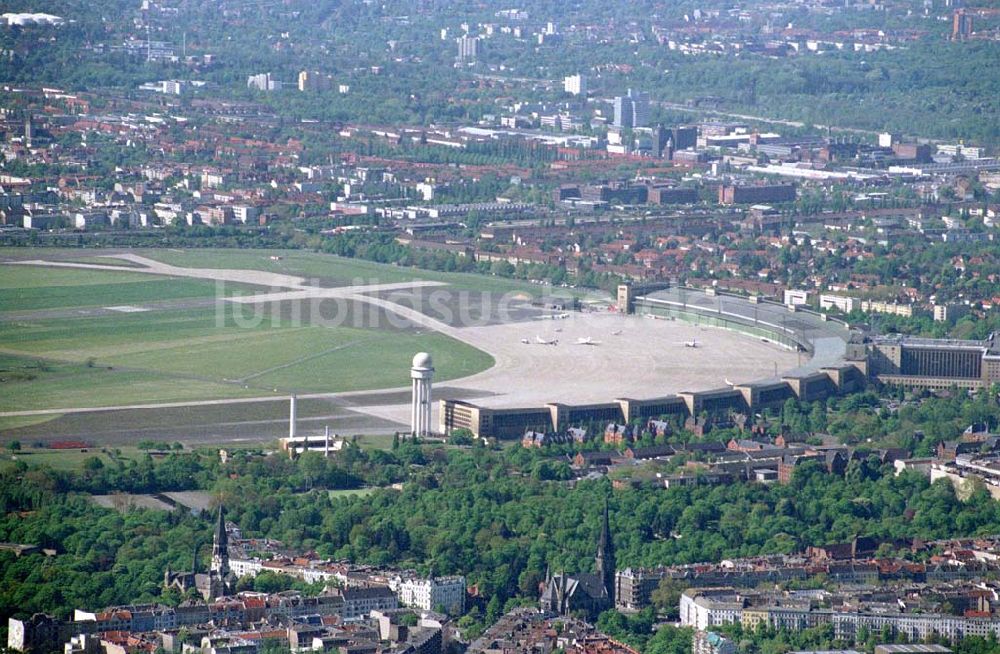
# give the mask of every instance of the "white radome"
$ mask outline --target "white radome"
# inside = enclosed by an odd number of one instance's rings
[[[412,368],[416,369],[421,368],[428,369],[433,367],[432,357],[429,353],[421,352],[415,355],[412,361]]]

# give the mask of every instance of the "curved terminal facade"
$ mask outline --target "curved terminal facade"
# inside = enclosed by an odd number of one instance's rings
[[[684,420],[705,415],[719,417],[779,408],[790,398],[809,401],[861,390],[866,384],[867,364],[865,347],[844,323],[820,314],[757,299],[683,288],[645,289],[621,286],[618,295],[619,310],[667,320],[677,320],[730,330],[779,344],[802,354],[802,363],[792,370],[753,382],[706,390],[693,389],[666,396],[647,398],[609,398],[607,402],[583,405],[548,403],[532,407],[504,408],[488,407],[461,400],[442,400],[440,407],[440,430],[446,434],[462,427],[481,437],[520,438],[526,431],[559,432],[573,426],[593,422],[626,423],[664,417],[672,417]]]

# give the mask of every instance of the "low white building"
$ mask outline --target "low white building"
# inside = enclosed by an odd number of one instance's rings
[[[784,291],[784,304],[787,306],[794,306],[807,305],[809,298],[809,291],[798,289],[788,289]]]

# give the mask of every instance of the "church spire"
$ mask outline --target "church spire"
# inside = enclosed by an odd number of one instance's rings
[[[598,542],[596,561],[596,572],[606,592],[611,608],[615,606],[615,576],[616,564],[613,540],[610,533],[609,520],[609,502],[605,498],[602,526]]]
[[[224,577],[229,574],[228,536],[225,527],[225,511],[224,506],[220,504],[213,542],[212,564],[211,571],[215,576]]]

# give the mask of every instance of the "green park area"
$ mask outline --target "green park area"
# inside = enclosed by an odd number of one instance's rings
[[[214,296],[215,284],[208,280],[154,277],[143,273],[0,265],[0,412],[208,400],[315,392],[342,392],[407,386],[409,362],[416,351],[433,352],[439,380],[455,379],[481,371],[493,365],[491,356],[445,335],[425,330],[392,328],[387,319],[370,328],[348,321],[338,327],[296,318],[287,303],[269,308],[260,321],[237,321],[229,304],[206,306],[203,300]],[[408,271],[319,255],[272,260],[266,251],[200,252],[191,256],[164,251],[162,259],[192,267],[267,268],[271,265],[296,265],[275,271],[349,281],[360,278],[390,282],[413,278]],[[44,421],[52,416],[0,416],[0,430]],[[84,313],[76,307],[110,307],[142,304],[147,310],[132,312],[107,311]],[[168,306],[149,304],[166,298],[179,301]],[[248,287],[230,284],[228,290],[245,294]],[[38,250],[35,258],[48,258],[46,250]],[[320,267],[326,259],[332,260],[329,270]],[[202,299],[188,305],[183,298]]]

